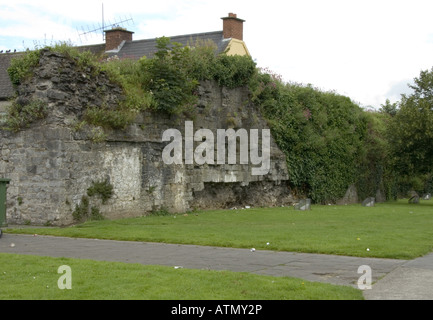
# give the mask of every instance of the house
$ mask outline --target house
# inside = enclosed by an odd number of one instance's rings
[[[229,13],[227,17],[223,17],[223,31],[217,31],[175,36],[170,37],[171,41],[179,43],[185,46],[191,46],[198,42],[204,42],[211,41],[216,44],[217,53],[225,52],[229,55],[250,55],[247,47],[243,39],[243,25],[245,21],[239,18],[233,13]],[[144,56],[151,58],[157,50],[156,47],[156,39],[133,40],[133,32],[120,27],[116,27],[109,30],[105,30],[105,43],[78,47],[80,50],[87,51],[97,54],[105,54],[109,56],[116,56],[121,59],[124,58],[139,59]],[[17,55],[23,53],[2,53],[0,56],[0,113],[9,99],[13,96],[15,92],[7,72],[11,59]]]
[[[224,52],[229,55],[250,55],[246,45],[243,39],[243,24],[245,20],[239,19],[235,13],[229,13],[228,17],[221,18],[223,21],[223,31],[218,31],[184,35],[174,36],[170,37],[171,41],[179,43],[185,46],[191,46],[198,42],[203,42],[212,41],[216,46],[218,54]],[[144,56],[151,58],[157,50],[156,47],[156,39],[133,40],[133,32],[127,30],[119,27],[105,31],[105,44],[101,44],[93,46],[87,46],[82,48],[96,53],[100,53],[104,52],[108,55],[112,56],[117,55],[120,59],[125,58],[138,59]]]

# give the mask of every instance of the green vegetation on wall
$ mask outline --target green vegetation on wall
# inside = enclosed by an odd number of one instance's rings
[[[11,131],[16,132],[28,127],[31,123],[39,119],[44,119],[47,115],[47,107],[46,103],[40,100],[33,100],[29,101],[15,101],[8,107],[6,120],[4,124],[5,128]]]
[[[101,199],[102,204],[106,204],[108,200],[112,197],[114,193],[113,190],[114,188],[107,179],[103,181],[93,181],[91,186],[87,190],[87,195],[82,196],[80,204],[76,206],[72,214],[75,221],[96,220],[103,220],[104,218],[98,206],[90,206],[90,198],[97,197]]]
[[[309,196],[313,201],[321,203],[336,201],[342,197],[349,186],[356,181],[358,172],[358,160],[364,155],[364,141],[366,133],[366,117],[361,108],[352,102],[349,98],[330,92],[323,92],[311,86],[283,83],[278,76],[266,73],[258,73],[258,80],[253,84],[254,102],[259,105],[272,130],[273,136],[281,149],[286,154],[290,180],[295,190],[300,194]]]
[[[11,81],[14,86],[20,85],[25,79],[30,77],[33,75],[32,71],[34,67],[35,67],[39,64],[40,54],[40,50],[34,50],[36,51],[31,51],[24,54],[18,58],[12,59],[10,66],[8,69],[8,73]]]
[[[85,123],[100,131],[106,129],[124,129],[134,121],[137,114],[145,110],[171,114],[194,113],[197,100],[197,88],[201,80],[214,80],[221,86],[232,88],[248,86],[251,93],[251,99],[260,109],[271,129],[274,139],[286,156],[291,184],[295,193],[310,197],[315,203],[330,203],[342,198],[350,185],[355,184],[360,198],[375,196],[378,191],[387,199],[394,199],[412,190],[423,192],[432,189],[432,177],[430,167],[432,148],[422,148],[426,141],[431,141],[433,124],[431,85],[433,77],[432,72],[424,72],[416,82],[415,94],[402,99],[399,104],[392,104],[387,101],[380,112],[364,110],[349,98],[333,92],[325,92],[311,86],[283,82],[279,76],[266,70],[259,70],[251,57],[217,54],[214,43],[199,43],[185,47],[164,37],[157,40],[157,52],[153,58],[143,57],[139,60],[98,57],[88,52],[80,52],[75,48],[62,44],[49,48],[74,60],[79,70],[91,70],[94,75],[105,72],[113,83],[117,84],[123,89],[124,97],[117,106],[87,106],[80,124]],[[32,75],[32,71],[39,63],[40,49],[13,60],[8,72],[14,85],[20,85]],[[11,128],[19,130],[35,119],[43,118],[45,110],[40,103],[33,102],[27,107],[17,104],[10,110],[9,123]]]
[[[171,42],[169,38],[164,37],[157,40],[157,51],[154,58],[148,59],[145,57],[139,60],[139,64],[141,76],[141,86],[147,91],[151,92],[156,103],[156,110],[172,113],[177,113],[192,109],[197,101],[196,90],[201,80],[215,80],[222,86],[233,88],[247,85],[254,74],[256,67],[253,61],[250,57],[242,56],[228,56],[224,54],[220,55],[215,55],[215,47],[210,43],[201,43],[197,44],[193,47],[185,47],[178,43]]]

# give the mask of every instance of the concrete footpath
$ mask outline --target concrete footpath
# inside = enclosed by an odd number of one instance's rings
[[[248,272],[263,275],[296,277],[311,281],[315,281],[341,285],[347,285],[358,288],[358,280],[363,274],[358,272],[359,266],[368,266],[371,270],[373,284],[371,290],[364,290],[364,297],[368,300],[380,300],[395,299],[410,300],[433,300],[433,253],[421,258],[409,261],[402,260],[352,257],[329,255],[269,251],[261,250],[239,249],[186,245],[135,242],[69,238],[42,236],[4,234],[0,241],[0,252],[33,255],[87,259],[102,261],[112,261],[150,265],[158,265],[208,270],[228,270],[240,272]]]

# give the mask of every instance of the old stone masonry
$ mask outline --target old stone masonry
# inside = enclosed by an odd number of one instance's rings
[[[11,224],[41,224],[66,225],[74,222],[73,212],[85,202],[89,207],[96,208],[106,218],[142,216],[150,212],[164,209],[171,212],[184,212],[195,209],[229,208],[236,206],[269,206],[289,204],[292,200],[288,183],[287,167],[285,157],[271,138],[270,167],[269,173],[263,176],[251,175],[251,164],[175,164],[167,165],[162,160],[162,153],[168,142],[162,142],[163,131],[172,128],[177,129],[184,134],[185,121],[194,121],[194,128],[205,128],[214,131],[227,128],[262,129],[268,128],[258,110],[249,100],[249,91],[245,88],[230,90],[223,88],[212,82],[202,82],[199,88],[199,102],[194,119],[144,112],[138,116],[133,124],[124,130],[111,130],[102,141],[94,142],[95,128],[81,128],[77,126],[86,108],[90,105],[116,105],[122,97],[122,90],[110,82],[105,74],[93,74],[92,70],[77,72],[73,60],[49,51],[42,51],[40,65],[30,80],[18,88],[18,98],[22,104],[33,99],[41,100],[48,105],[48,116],[17,132],[0,129],[0,177],[11,179],[7,194],[7,221]],[[98,182],[105,182],[112,187],[112,195],[105,201],[99,196],[90,196],[88,190]]]

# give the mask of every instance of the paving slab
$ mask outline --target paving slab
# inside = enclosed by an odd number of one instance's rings
[[[406,262],[389,273],[382,279],[372,286],[372,289],[364,292],[365,299],[370,300],[433,300],[433,252],[425,256]]]

